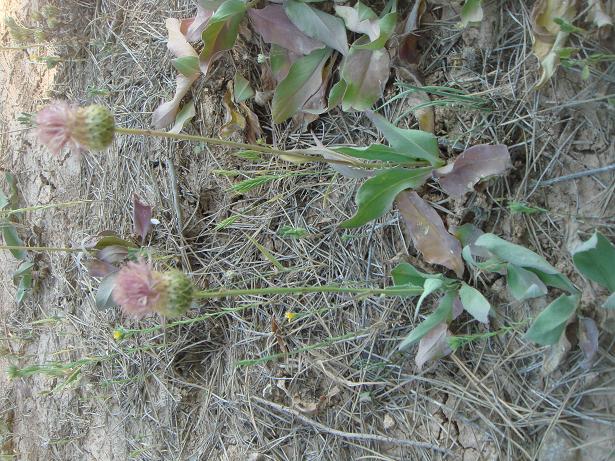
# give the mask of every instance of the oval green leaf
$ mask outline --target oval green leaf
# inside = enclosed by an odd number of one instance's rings
[[[576,310],[578,305],[579,299],[579,295],[562,295],[551,303],[540,313],[526,333],[526,338],[539,344],[544,346],[554,344],[558,342],[570,318]]]
[[[395,168],[384,171],[366,181],[359,189],[355,198],[358,208],[354,216],[350,219],[341,223],[341,227],[346,228],[358,227],[380,217],[389,211],[397,194],[406,189],[419,187],[427,178],[433,169],[427,167],[414,169]]]

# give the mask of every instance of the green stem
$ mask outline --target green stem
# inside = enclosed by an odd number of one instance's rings
[[[372,295],[399,296],[420,295],[424,290],[420,287],[413,287],[411,288],[405,287],[373,288],[351,287],[347,287],[332,285],[324,285],[320,286],[280,287],[274,287],[247,289],[232,289],[204,290],[196,293],[194,297],[203,299],[250,295],[300,294],[315,293],[347,293],[367,296]]]
[[[38,251],[61,252],[77,252],[84,251],[80,248],[74,248],[52,247],[25,246],[5,245],[0,245],[0,250],[21,250]]]
[[[56,203],[44,205],[38,205],[16,209],[4,210],[0,210],[0,216],[8,216],[13,214],[32,211],[43,210],[51,208],[55,208],[68,207],[74,205],[78,205],[84,203],[89,203],[96,202],[93,200],[80,200],[76,201],[72,201]]]
[[[321,156],[316,156],[307,154],[300,150],[283,151],[266,145],[242,143],[233,141],[196,135],[166,132],[167,131],[137,129],[116,127],[115,132],[120,134],[158,137],[178,140],[200,142],[215,145],[225,146],[245,150],[250,150],[276,156],[284,156],[301,161],[343,165],[355,168],[366,169],[375,169],[390,168],[393,166],[413,166],[426,165],[426,163],[421,161],[415,162],[409,162],[399,165],[395,165],[385,162],[367,163],[328,159]]]

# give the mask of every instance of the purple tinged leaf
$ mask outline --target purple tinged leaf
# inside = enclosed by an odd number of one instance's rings
[[[254,29],[262,38],[266,43],[275,44],[287,49],[295,53],[306,55],[318,49],[324,48],[325,44],[321,41],[310,38],[299,29],[292,23],[281,5],[269,5],[262,9],[249,9],[248,14]]]
[[[223,3],[220,6],[209,19],[207,24],[201,35],[204,46],[199,56],[201,72],[207,74],[208,69],[211,64],[222,52],[230,49],[234,46],[239,30],[239,26],[242,20],[245,15],[247,6],[242,0],[228,0]]]
[[[430,361],[436,360],[445,356],[452,352],[448,339],[451,335],[451,334],[445,321],[437,325],[424,336],[420,340],[417,353],[415,357],[415,362],[419,370],[421,370],[424,364]]]
[[[201,5],[197,5],[197,13],[195,17],[188,19],[182,21],[181,28],[182,32],[184,32],[186,39],[190,42],[195,42],[201,39],[201,35],[214,11],[202,7]]]
[[[133,197],[133,219],[134,233],[140,236],[143,241],[149,232],[151,228],[152,207],[146,204],[142,203],[136,193]]]
[[[417,250],[421,252],[427,261],[433,264],[440,264],[454,271],[460,278],[463,274],[464,267],[461,255],[461,246],[458,240],[447,231],[442,220],[436,211],[415,192],[402,192],[396,197],[397,205],[401,215],[405,222],[410,235]]]
[[[581,318],[579,322],[579,346],[583,353],[585,358],[581,364],[581,367],[586,370],[591,368],[598,350],[599,342],[599,332],[594,320],[590,318]]]
[[[437,178],[440,184],[446,193],[452,196],[461,198],[468,192],[482,179],[490,176],[499,175],[505,172],[511,165],[510,155],[506,145],[488,145],[484,144],[471,147],[458,156],[454,162],[439,169],[434,171],[434,177]]]
[[[342,102],[343,111],[355,110],[360,111],[369,110],[382,95],[390,74],[390,57],[387,50],[380,50],[358,49],[353,46],[344,60],[341,70],[341,77],[346,83],[346,88]],[[355,43],[365,43],[366,41],[360,39]]]

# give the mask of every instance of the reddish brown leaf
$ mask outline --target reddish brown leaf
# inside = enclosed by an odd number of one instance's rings
[[[257,9],[251,8],[248,12],[254,30],[259,34],[266,43],[276,44],[293,52],[306,55],[317,49],[325,48],[325,44],[309,37],[298,29],[289,19],[281,5],[269,5],[262,9]]]
[[[151,228],[152,207],[148,205],[141,202],[138,196],[134,193],[133,200],[133,219],[134,233],[140,236],[143,241]]]
[[[120,269],[113,265],[104,261],[98,259],[94,259],[86,262],[85,264],[89,274],[93,277],[100,277],[102,278],[108,276],[108,275],[118,271]]]
[[[446,193],[452,196],[460,198],[473,189],[474,185],[484,178],[504,173],[511,165],[510,155],[506,145],[489,145],[483,144],[471,147],[458,156],[455,161],[439,169],[434,171],[434,177],[437,178],[440,184]]]
[[[440,264],[454,271],[460,278],[463,274],[464,267],[461,255],[461,246],[458,240],[447,231],[442,220],[436,211],[415,192],[402,192],[396,197],[397,205],[401,215],[405,222],[410,235],[417,250],[423,254],[425,260],[433,264]]]
[[[415,357],[415,362],[420,371],[424,364],[430,361],[436,360],[445,356],[452,352],[448,340],[451,334],[446,323],[442,322],[437,325],[424,336],[420,340],[417,353]]]

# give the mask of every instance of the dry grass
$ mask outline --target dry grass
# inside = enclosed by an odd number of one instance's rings
[[[117,325],[139,328],[155,325],[156,319],[130,323],[114,311],[96,312],[91,295],[98,283],[88,276],[80,257],[53,255],[46,258],[55,279],[44,282],[44,290],[4,322],[16,338],[51,339],[36,356],[19,358],[23,363],[102,356],[100,363],[85,367],[80,383],[47,396],[49,426],[45,438],[44,459],[239,460],[260,452],[265,460],[332,460],[533,459],[549,433],[563,430],[580,453],[589,453],[587,442],[605,460],[613,453],[612,441],[586,438],[587,430],[605,434],[615,428],[615,417],[607,397],[614,391],[612,336],[605,333],[598,360],[590,372],[580,369],[580,352],[574,351],[551,377],[541,376],[543,353],[522,339],[523,329],[470,345],[419,373],[410,355],[395,353],[397,342],[413,328],[413,301],[328,295],[255,297],[202,304],[191,316],[236,309],[210,321],[169,326],[116,343],[110,333]],[[121,137],[106,155],[82,157],[79,197],[97,201],[72,213],[68,239],[74,244],[107,228],[125,235],[130,233],[130,200],[135,192],[154,205],[159,221],[150,243],[157,253],[174,256],[165,262],[190,272],[199,287],[253,287],[362,281],[372,286],[386,286],[391,268],[402,258],[423,265],[405,237],[395,214],[349,234],[336,225],[352,212],[356,184],[323,167],[287,165],[267,160],[252,162],[235,157],[223,149],[147,138]],[[596,227],[613,237],[612,172],[544,186],[544,180],[608,164],[613,158],[613,111],[596,99],[612,92],[612,63],[582,87],[575,75],[561,72],[543,95],[532,90],[537,65],[530,55],[529,11],[520,1],[492,3],[479,33],[454,30],[455,18],[426,18],[422,68],[428,84],[455,87],[490,100],[490,109],[483,112],[452,107],[436,109],[439,134],[461,146],[485,142],[511,145],[515,171],[456,204],[435,189],[425,192],[445,213],[450,224],[470,221],[540,251],[570,274],[568,250],[572,234],[584,237]],[[61,4],[82,21],[83,38],[90,42],[60,68],[54,91],[72,100],[98,102],[113,108],[122,126],[147,127],[152,109],[174,88],[174,75],[165,46],[164,18],[192,15],[192,1],[164,2],[149,0],[103,0]],[[256,44],[243,42],[192,89],[199,115],[187,131],[215,136],[222,121],[222,89],[237,67],[258,86],[258,70],[242,57],[257,50]],[[379,136],[363,117],[335,111],[314,123],[314,134],[326,143],[364,143]],[[536,307],[511,304],[500,281],[478,280],[500,313],[494,327],[527,318]],[[239,196],[228,191],[233,182],[258,175],[262,168],[275,173],[300,172]],[[310,145],[311,134],[296,134],[263,119],[265,134],[283,148]],[[357,331],[356,335],[323,347],[246,367],[237,367],[238,361],[294,350]],[[550,214],[511,217],[502,201],[511,197],[550,209]],[[282,238],[278,232],[284,226],[308,229],[302,239]],[[17,385],[49,390],[58,382],[40,377]],[[460,321],[455,327],[457,335],[477,331],[476,323]],[[387,107],[387,115],[393,119],[405,110],[403,99]],[[59,314],[61,320],[32,328],[33,321]],[[106,88],[108,97],[89,97],[87,88]],[[241,170],[238,180],[214,172],[218,170]],[[288,310],[303,315],[290,323],[283,318]],[[230,216],[237,219],[222,230],[215,226]],[[277,267],[253,242],[263,246],[281,267]],[[584,308],[587,315],[599,316],[589,301]],[[581,46],[599,49],[600,44],[585,40]],[[491,40],[492,49],[479,48],[482,40]]]

